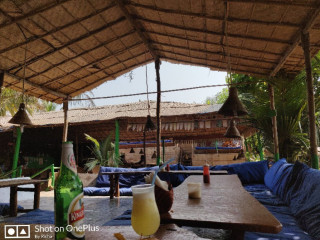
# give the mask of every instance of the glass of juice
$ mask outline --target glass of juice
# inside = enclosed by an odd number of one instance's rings
[[[131,187],[133,196],[133,202],[131,219],[131,223],[133,228],[135,232],[141,236],[149,236],[155,233],[158,229],[160,225],[160,217],[158,209],[156,204],[154,190],[154,185],[148,184],[141,185],[136,185]]]

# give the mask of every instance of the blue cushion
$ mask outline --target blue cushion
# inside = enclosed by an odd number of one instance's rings
[[[264,181],[264,177],[266,173],[268,170],[268,163],[265,159],[265,161],[251,162],[240,163],[227,165],[219,165],[215,166],[212,170],[227,170],[229,174],[237,174],[239,178],[243,184],[256,183],[263,183]]]
[[[274,178],[272,191],[281,198],[283,199],[285,194],[285,188],[288,181],[288,179],[291,173],[293,168],[293,164],[286,163],[282,165],[281,165]]]
[[[4,215],[9,215],[10,209],[10,204],[8,203],[0,203],[0,215],[6,216]],[[18,205],[17,207],[18,211],[20,211],[24,209],[22,206]]]
[[[120,188],[129,188],[134,185],[140,184],[144,184],[145,183],[144,176],[143,174],[137,174],[133,175],[120,175],[119,180],[119,184]],[[133,169],[131,168],[123,168],[105,167],[101,167],[99,172],[119,172],[148,171],[152,170],[154,171],[159,167],[150,167]],[[96,185],[96,187],[110,187],[110,183],[109,176],[107,175],[101,175],[99,174],[97,178]]]
[[[249,185],[245,185],[244,188],[254,197],[261,203],[264,205],[277,206],[284,206],[286,205],[284,201],[283,201],[276,195],[272,193],[270,189],[263,184],[251,184]]]
[[[307,165],[297,162],[296,162],[294,167],[297,171],[294,181],[289,190],[290,202],[290,208],[294,215],[298,220],[302,227],[312,236],[319,239],[320,233],[320,171],[318,170],[309,168]]]
[[[288,164],[287,163],[285,159],[280,159],[274,164],[272,166],[266,173],[264,177],[264,182],[267,187],[273,191],[277,183],[279,183],[279,178],[280,178],[282,174],[282,170],[281,168],[284,164]]]
[[[250,232],[245,232],[245,240],[299,240],[312,240],[313,238],[300,228],[299,223],[294,217],[289,207],[277,196],[271,192],[269,188],[264,185],[260,184],[252,184],[244,186],[246,190],[256,198],[261,203],[282,223],[283,227],[281,232],[277,234],[262,233]]]

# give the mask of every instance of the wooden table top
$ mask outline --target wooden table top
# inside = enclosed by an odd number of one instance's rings
[[[49,180],[28,179],[16,179],[18,180],[12,179],[11,181],[11,179],[7,181],[0,181],[0,188],[7,187],[23,185],[30,184],[36,184],[46,182]]]
[[[237,175],[212,175],[210,184],[204,184],[201,176],[190,176],[180,185],[174,189],[174,200],[171,212],[161,215],[162,223],[174,223],[180,225],[199,227],[219,228],[246,231],[274,233],[280,232],[282,228],[281,223],[261,204],[243,188]],[[202,195],[201,199],[188,199],[187,182],[197,182],[202,183]]]
[[[101,240],[99,239],[110,240],[118,240],[114,235],[115,233],[119,233],[123,236],[125,240],[139,240],[140,236],[136,234],[131,226],[91,226],[91,229],[98,227],[99,229],[96,231],[90,230],[92,231],[86,230],[85,235],[85,239],[94,239]],[[199,237],[192,232],[185,229],[180,228],[173,224],[167,224],[165,225],[161,225],[159,229],[153,236],[152,240],[159,239],[168,239],[177,240],[186,239],[190,240],[197,239],[206,239]],[[32,240],[41,239],[54,239],[54,231],[45,232],[45,229],[49,230],[50,226],[52,229],[55,225],[32,224],[26,226],[30,226],[30,238],[27,238]],[[5,229],[5,225],[9,225],[9,223],[4,224],[0,224],[0,235],[4,240]],[[39,231],[40,227],[42,227],[40,233]]]

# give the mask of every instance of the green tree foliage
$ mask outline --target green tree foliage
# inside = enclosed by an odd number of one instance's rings
[[[229,93],[228,88],[223,88],[221,92],[217,93],[214,97],[207,97],[205,101],[206,104],[210,105],[217,104],[221,104],[225,102],[227,98]]]
[[[9,112],[12,116],[18,111],[20,103],[22,102],[22,95],[21,93],[11,89],[7,88],[3,88],[1,92],[0,107],[0,116],[4,116]],[[26,111],[31,115],[36,111],[40,111],[44,109],[44,107],[41,103],[37,98],[26,95],[25,94]]]
[[[8,113],[12,116],[18,111],[20,103],[22,102],[22,94],[19,92],[9,88],[2,88],[0,99],[0,116],[4,116],[8,114]],[[26,108],[27,112],[31,115],[35,112],[46,112],[58,110],[57,109],[59,105],[55,103],[48,101],[42,100],[31,96],[25,95],[24,100],[26,104]],[[95,105],[94,101],[90,98],[94,95],[90,90],[89,92],[83,93],[73,98],[77,99],[86,98],[90,100],[86,101],[70,101],[70,106],[77,106],[94,107]]]
[[[103,140],[99,142],[98,140],[94,138],[87,134],[85,134],[86,139],[91,142],[91,145],[87,147],[89,148],[94,157],[94,159],[90,160],[85,164],[87,172],[93,169],[94,167],[98,165],[103,166],[118,167],[120,163],[120,159],[116,156],[115,151],[115,146],[113,142],[112,144],[112,139],[111,135],[109,135]]]
[[[293,78],[290,76],[280,73],[278,76],[272,79],[262,79],[250,77],[244,75],[236,74],[232,74],[232,82],[255,82],[252,84],[238,86],[239,97],[249,111],[249,115],[248,119],[261,133],[263,137],[265,147],[271,152],[273,152],[273,142],[272,123],[271,118],[274,113],[270,111],[270,105],[268,89],[268,84],[274,85],[274,91],[277,121],[280,157],[285,157],[289,161],[301,160],[308,163],[308,155],[309,141],[308,136],[306,108],[307,104],[306,93],[306,83],[302,73]]]

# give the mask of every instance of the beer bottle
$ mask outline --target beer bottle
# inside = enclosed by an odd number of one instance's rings
[[[75,159],[73,151],[73,146],[72,142],[63,142],[62,147],[61,162],[60,173],[56,183],[54,192],[55,224],[55,239],[62,239],[67,237],[73,239],[85,239],[83,226],[84,220],[83,188],[83,184],[77,174],[77,171]]]

